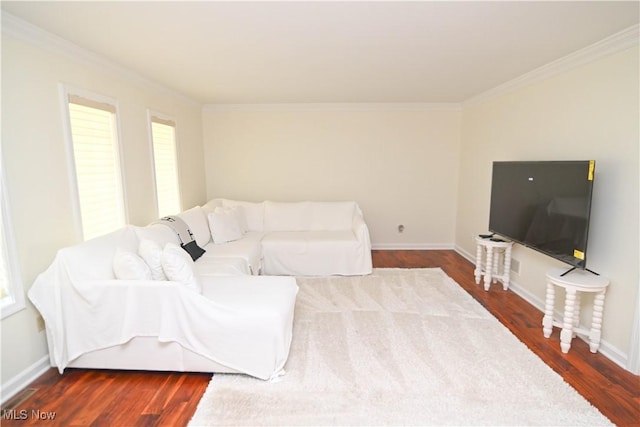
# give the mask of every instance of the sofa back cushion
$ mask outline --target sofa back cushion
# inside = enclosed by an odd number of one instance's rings
[[[265,210],[264,203],[260,202],[259,203],[253,202],[240,201],[225,199],[216,199],[222,201],[223,207],[234,207],[238,206],[242,208],[240,210],[244,214],[246,229],[246,231],[264,231],[264,214]]]
[[[223,199],[213,199],[206,203],[206,204],[202,205],[202,208],[206,216],[207,215],[215,211],[216,208],[223,207]]]
[[[177,215],[177,216],[186,223],[192,233],[197,244],[200,248],[204,248],[211,240],[211,235],[206,214],[200,206],[196,206]],[[189,242],[180,242],[185,244]]]
[[[323,231],[352,230],[354,215],[361,213],[355,201],[332,202],[313,202],[309,201],[295,202],[282,202],[266,201],[261,203],[240,201],[225,199],[214,199],[204,206],[209,210],[221,205],[225,207],[239,207],[246,221],[246,231]]]
[[[273,231],[309,231],[311,223],[311,202],[281,202],[265,201],[265,211],[264,230],[268,232]]]
[[[216,208],[214,212],[208,213],[208,221],[211,234],[214,244],[222,244],[241,239],[246,229],[245,221],[242,207],[236,206],[226,208],[220,207]]]
[[[174,243],[179,244],[179,240],[174,230],[168,226],[163,224],[150,224],[150,225],[143,227],[132,226],[134,229],[137,236],[140,241],[145,240],[150,240],[155,242],[163,248],[168,243]]]
[[[344,202],[311,202],[312,211],[311,218],[310,230],[315,231],[324,231],[348,230],[352,229],[354,215],[357,211],[357,206],[355,202],[350,201]]]
[[[128,226],[124,228],[99,237],[91,239],[77,245],[61,249],[59,253],[70,279],[75,282],[83,280],[101,280],[116,279],[113,267],[114,256],[117,250],[122,250],[134,253],[137,252],[139,242],[135,232],[132,226]]]

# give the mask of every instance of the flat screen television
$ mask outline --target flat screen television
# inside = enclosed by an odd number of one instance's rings
[[[586,269],[587,241],[591,207],[595,160],[581,161],[497,161],[493,163],[489,227],[490,232],[499,235],[557,259],[576,268]]]

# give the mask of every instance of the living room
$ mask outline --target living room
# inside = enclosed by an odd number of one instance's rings
[[[246,200],[357,200],[365,215],[375,249],[454,249],[472,261],[475,253],[474,236],[487,231],[492,161],[501,160],[541,160],[596,159],[596,176],[589,241],[589,268],[611,279],[604,311],[601,352],[627,370],[640,373],[638,328],[639,242],[638,6],[636,2],[576,3],[576,10],[565,11],[560,3],[546,2],[550,11],[535,12],[565,18],[525,39],[533,50],[537,34],[545,47],[535,51],[502,49],[503,63],[491,57],[491,48],[480,58],[466,45],[467,50],[444,49],[446,54],[472,58],[470,67],[448,71],[451,76],[432,87],[410,86],[421,77],[393,71],[394,55],[365,62],[396,31],[409,28],[405,42],[424,24],[411,13],[370,8],[367,13],[387,15],[389,20],[369,45],[357,38],[340,55],[362,53],[361,63],[388,73],[351,75],[347,60],[329,71],[292,48],[280,69],[261,69],[260,61],[230,64],[226,77],[235,72],[245,76],[246,89],[233,91],[212,79],[199,84],[212,92],[194,96],[162,83],[162,72],[151,78],[108,57],[120,49],[129,60],[144,49],[125,49],[128,28],[145,9],[138,3],[129,15],[85,2],[76,6],[41,3],[2,2],[2,160],[22,289],[26,293],[38,274],[47,268],[60,248],[78,243],[60,96],[61,85],[117,99],[128,223],[145,226],[156,218],[151,154],[148,133],[148,109],[164,112],[176,119],[182,208],[200,205],[217,196]],[[48,366],[46,336],[37,327],[38,312],[26,301],[24,309],[2,319],[2,394],[22,387]],[[66,25],[63,16],[88,16],[96,27],[102,15],[124,30],[110,38],[121,40],[97,53],[42,28]],[[519,261],[519,272],[513,274],[513,291],[541,309],[545,295],[545,271],[559,264],[534,251],[516,245],[513,257]],[[318,32],[332,44],[345,43],[353,14],[341,13],[332,27]],[[287,92],[273,95],[264,87],[281,73],[310,71],[316,68],[315,79],[300,77],[286,81]],[[260,35],[265,13],[236,12],[254,24],[237,46],[252,46]],[[547,25],[538,20],[522,18],[533,5],[514,5],[510,16],[519,16],[529,30]],[[288,27],[273,17],[271,28],[295,30],[321,21],[302,21]],[[187,50],[167,52],[165,60],[173,71]],[[440,64],[415,61],[411,66],[423,72]],[[458,38],[438,39],[438,43],[458,48]],[[151,42],[172,44],[150,31]],[[328,17],[317,10],[300,12],[300,20],[308,14]],[[572,22],[584,32],[561,31]],[[344,94],[332,98],[329,81]],[[472,31],[461,36],[465,41],[479,36]],[[514,28],[501,21],[492,28]],[[196,81],[187,71],[180,80]],[[295,37],[285,33],[286,47]],[[461,91],[441,94],[439,88]],[[264,67],[276,59],[262,58]],[[305,90],[321,83],[314,93]],[[432,97],[419,97],[422,89]],[[411,44],[416,49],[432,45]],[[550,48],[562,44],[564,51]]]

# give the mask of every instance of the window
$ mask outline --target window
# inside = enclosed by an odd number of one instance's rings
[[[116,113],[115,103],[98,101],[73,94],[67,94],[68,116],[75,174],[75,183],[77,190],[77,203],[76,207],[79,212],[83,239],[87,240],[108,233],[124,226],[126,222],[121,169],[120,165]]]
[[[178,213],[181,211],[181,206],[177,162],[175,133],[176,127],[174,120],[162,118],[154,114],[150,114],[152,150],[153,148],[154,170],[155,186],[158,216],[161,217]]]
[[[0,301],[1,317],[4,318],[20,310],[25,307],[23,290],[16,257],[17,252],[15,248],[5,189],[4,172],[0,171],[0,247]]]

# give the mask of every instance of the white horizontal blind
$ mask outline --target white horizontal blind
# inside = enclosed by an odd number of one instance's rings
[[[9,254],[7,249],[4,212],[4,195],[0,195],[1,199],[0,200],[3,204],[2,208],[0,208],[0,252],[0,300],[4,300],[6,298],[10,298],[11,295],[9,291],[10,287],[10,280],[7,263]]]
[[[109,233],[125,225],[125,218],[118,148],[115,106],[108,104],[100,103],[73,95],[69,95],[69,114],[79,201],[84,240]]]
[[[158,216],[161,217],[178,213],[182,210],[181,209],[177,163],[175,133],[175,123],[172,121],[153,116],[151,118],[152,139],[154,164],[157,203],[158,207]]]
[[[15,239],[12,230],[12,225],[9,216],[9,210],[7,204],[7,197],[5,189],[5,180],[2,171],[0,171],[0,205],[0,304],[1,318],[3,319],[24,308],[24,294],[18,265],[17,252],[15,245]]]

